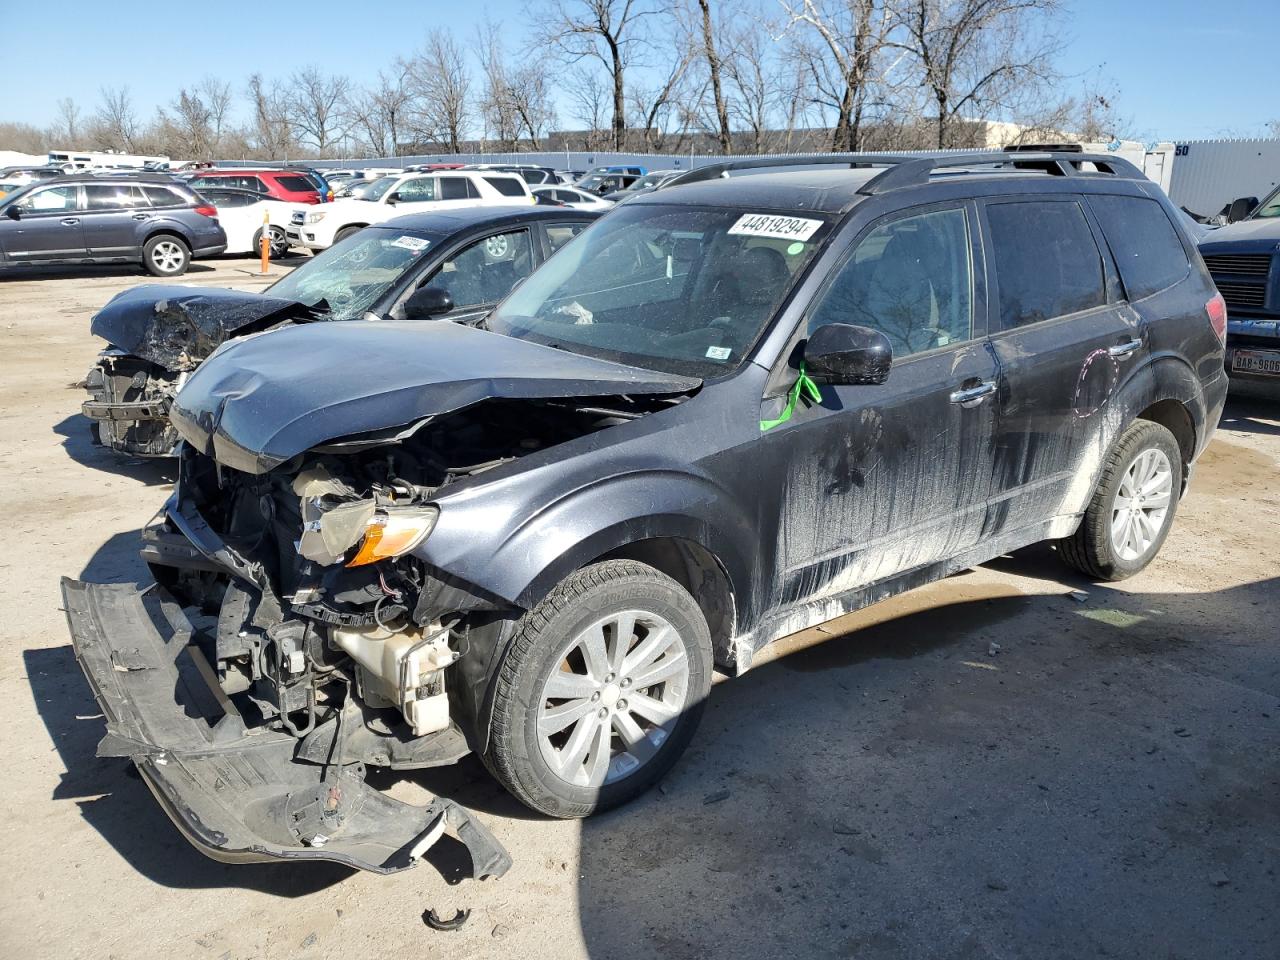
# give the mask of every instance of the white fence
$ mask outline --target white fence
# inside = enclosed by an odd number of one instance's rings
[[[1280,183],[1280,139],[1193,141],[1176,144],[1169,194],[1175,203],[1199,214],[1215,214],[1237,197],[1250,196],[1262,199]]]

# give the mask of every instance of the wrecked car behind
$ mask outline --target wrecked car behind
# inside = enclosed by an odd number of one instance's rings
[[[463,210],[404,217],[360,232],[306,262],[262,293],[193,286],[143,286],[117,295],[92,318],[91,332],[109,343],[83,382],[90,395],[81,412],[92,421],[96,441],[117,452],[135,456],[172,457],[179,437],[167,422],[170,404],[190,373],[224,342],[284,324],[369,318],[403,319],[410,316],[466,321],[481,315],[558,246],[599,214],[579,211],[536,211],[522,207]]]
[[[878,162],[889,168],[757,175],[667,188],[619,207],[522,284],[478,327],[431,323],[311,324],[229,342],[189,378],[171,415],[184,443],[176,491],[142,539],[156,584],[109,621],[114,588],[67,582],[73,640],[96,690],[130,668],[145,605],[180,609],[207,669],[198,670],[213,699],[228,701],[245,723],[225,727],[237,752],[261,736],[293,740],[263,761],[270,799],[234,827],[271,855],[351,853],[371,827],[356,816],[316,819],[360,789],[325,792],[375,766],[407,768],[445,763],[471,749],[514,796],[544,814],[577,818],[625,802],[658,781],[689,743],[710,690],[712,665],[740,673],[767,642],[1030,543],[1054,538],[1065,560],[1098,579],[1120,579],[1142,569],[1160,549],[1191,466],[1208,441],[1224,399],[1220,301],[1157,191],[1125,164],[1084,156],[1099,172],[1079,174],[1080,155],[1034,159],[984,156]],[[1047,313],[1019,329],[1008,303],[974,296],[986,268],[975,235],[979,205],[1000,226],[1030,230],[1000,241],[991,273]],[[1113,224],[1116,204],[1152,229],[1110,239],[1160,252],[1159,270],[1141,277],[1103,257],[1087,209]],[[401,851],[422,820],[398,812],[374,845]],[[1052,241],[1059,270],[1019,268],[1013,255]],[[162,738],[105,746],[149,765]],[[960,164],[983,172],[932,179],[934,168]],[[1094,309],[1068,312],[1083,281]],[[182,618],[165,616],[166,638],[185,633]],[[185,780],[193,796],[221,788]]]

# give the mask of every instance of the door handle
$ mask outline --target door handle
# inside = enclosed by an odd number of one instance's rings
[[[80,220],[77,218],[65,218],[61,220],[61,224],[70,226],[79,224]]]
[[[1108,351],[1109,356],[1116,359],[1123,359],[1133,354],[1141,347],[1142,343],[1141,339],[1136,339],[1110,347]]]
[[[953,391],[950,395],[950,402],[967,407],[977,406],[987,397],[995,393],[997,388],[994,381],[984,381],[974,386]]]
[[[132,219],[136,221],[144,221],[150,219],[150,215],[143,213],[137,213],[132,216]]]

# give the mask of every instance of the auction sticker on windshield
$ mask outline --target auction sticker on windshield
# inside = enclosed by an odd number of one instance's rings
[[[429,246],[429,241],[421,238],[403,235],[392,242],[395,246],[401,247],[414,252],[419,252],[425,249]]]
[[[808,240],[824,222],[820,220],[765,214],[748,214],[741,216],[728,232],[731,235],[743,235],[802,241]]]

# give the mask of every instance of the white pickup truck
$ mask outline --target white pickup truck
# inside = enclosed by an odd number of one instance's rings
[[[536,202],[525,180],[516,174],[493,171],[471,171],[458,170],[427,173],[415,172],[381,178],[366,193],[364,199],[342,198],[329,203],[295,207],[286,230],[289,245],[305,247],[314,251],[323,250],[370,224],[380,223],[401,215],[461,207],[532,204]]]

